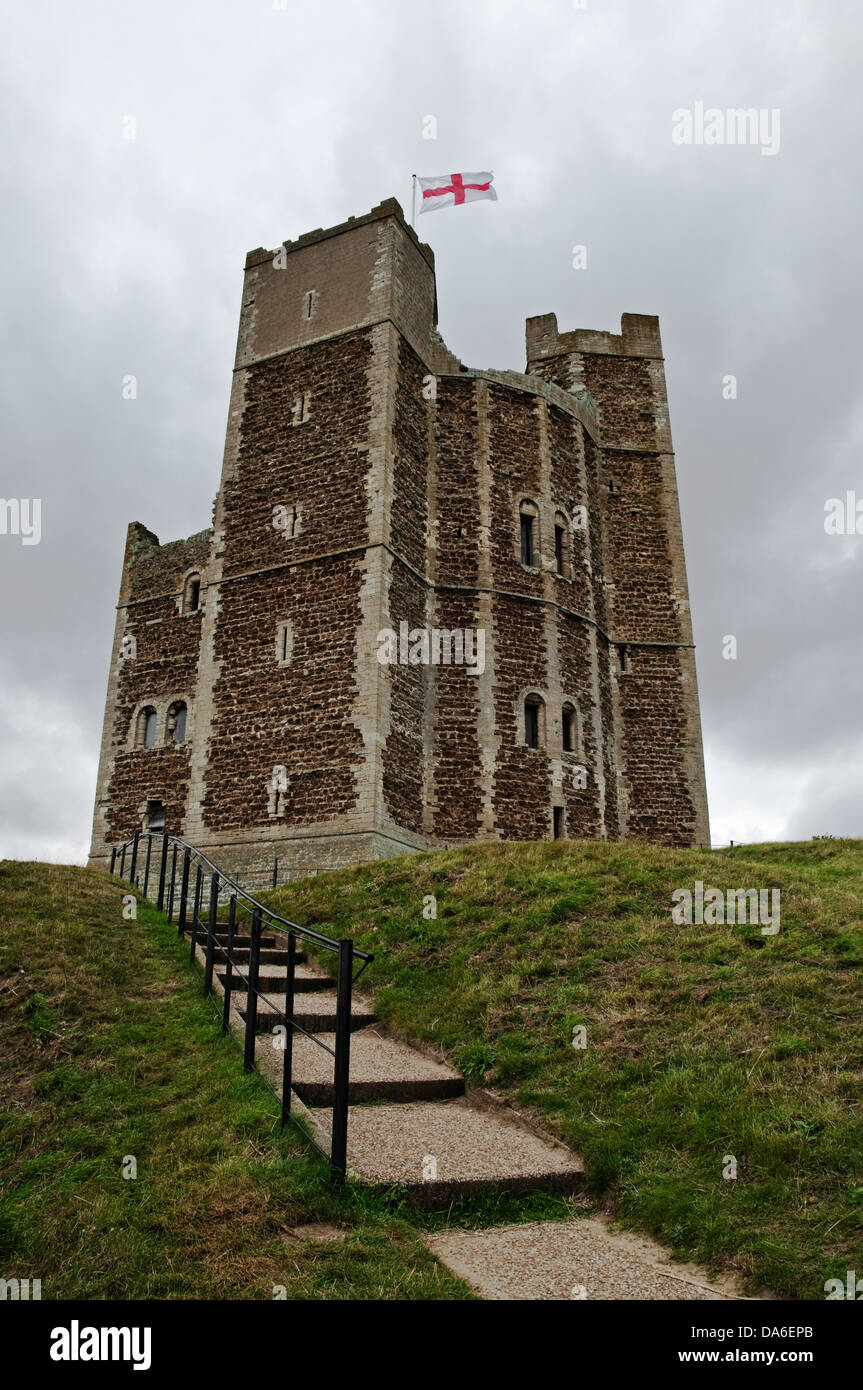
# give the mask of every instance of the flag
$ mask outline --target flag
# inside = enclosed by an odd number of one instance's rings
[[[477,173],[457,173],[418,179],[422,192],[421,213],[452,205],[457,205],[480,199],[497,200],[497,194],[492,185],[494,175],[491,171]]]

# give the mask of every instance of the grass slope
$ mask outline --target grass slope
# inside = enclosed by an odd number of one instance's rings
[[[591,1190],[631,1225],[655,1234],[682,1256],[741,1272],[782,1294],[822,1300],[824,1280],[863,1268],[863,1011],[860,1004],[863,957],[862,843],[826,840],[712,852],[676,851],[640,845],[566,842],[499,845],[411,856],[306,880],[266,896],[300,922],[353,938],[377,956],[365,977],[382,1016],[404,1032],[441,1043],[472,1082],[492,1086],[531,1107],[586,1159]],[[671,920],[671,891],[698,881],[721,888],[780,888],[782,897],[781,931],[766,938],[758,926],[675,926]],[[573,1027],[586,1025],[587,1048],[573,1050]],[[423,917],[423,899],[433,893],[437,900],[437,919]],[[727,1155],[737,1158],[737,1180],[722,1178]]]
[[[459,1299],[472,1297],[469,1289],[429,1256],[410,1220],[401,1219],[376,1195],[349,1187],[342,1200],[327,1186],[325,1165],[309,1156],[291,1130],[281,1135],[273,1101],[256,1077],[245,1076],[236,1046],[221,1037],[212,1005],[200,997],[201,974],[188,965],[173,928],[154,909],[139,904],[137,921],[122,920],[120,885],[103,874],[72,868],[0,862],[0,1070],[3,1100],[0,1128],[0,1278],[42,1278],[42,1298],[114,1298],[271,1299],[278,1284],[290,1299]],[[347,1227],[345,1241],[326,1245],[286,1239],[287,1227],[320,1219]],[[121,1169],[127,1154],[137,1159],[137,1179],[123,1179]]]

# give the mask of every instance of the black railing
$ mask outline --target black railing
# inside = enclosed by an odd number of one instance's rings
[[[332,1176],[342,1180],[346,1174],[352,987],[374,956],[355,948],[351,939],[337,940],[299,925],[270,910],[218,870],[205,855],[181,839],[166,833],[138,832],[130,840],[110,851],[110,872],[127,880],[147,898],[151,876],[159,874],[155,903],[173,922],[175,909],[179,937],[189,931],[191,962],[200,944],[204,950],[204,995],[212,996],[215,965],[223,966],[222,1032],[234,1036],[230,1026],[232,995],[238,982],[246,986],[245,1026],[242,1044],[245,1070],[256,1071],[280,1104],[282,1126],[291,1121],[330,1162]],[[291,1109],[294,1033],[299,1032],[333,1058],[333,1089],[331,1147],[329,1155]],[[305,940],[316,949],[333,952],[338,956],[333,1048],[301,1025],[295,1017],[297,940]],[[272,1010],[273,1027],[284,1026],[281,1096],[255,1062],[259,1000]],[[284,1009],[263,993],[260,973],[262,937],[276,934],[287,938],[285,949],[273,953],[285,956]],[[242,928],[245,918],[248,924],[248,948]],[[227,916],[220,919],[220,906],[227,902]],[[354,961],[362,962],[355,975]]]

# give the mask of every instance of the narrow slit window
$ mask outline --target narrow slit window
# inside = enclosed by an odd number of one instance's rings
[[[314,298],[315,292],[311,290],[305,294],[304,299],[303,313],[305,320],[310,320],[312,316],[314,303]]]
[[[564,533],[563,529],[559,524],[555,524],[554,533],[555,561],[555,566],[557,574],[562,576],[564,573],[564,558],[563,554],[564,538]]]
[[[192,613],[198,611],[200,607],[200,601],[201,579],[199,575],[190,575],[186,582],[184,598],[183,611],[186,613]]]
[[[521,564],[532,567],[534,563],[534,544],[533,517],[522,512],[520,519],[520,538]]]
[[[631,669],[630,657],[627,645],[618,645],[618,649],[619,668],[622,673],[628,673]]]
[[[564,837],[564,807],[553,807],[553,838],[556,840]]]
[[[571,752],[575,751],[575,710],[573,704],[564,704],[562,712],[562,743],[563,751]]]
[[[539,749],[543,734],[543,708],[541,699],[537,696],[529,696],[525,699],[524,708],[524,724],[525,744],[528,748]]]
[[[290,664],[292,655],[293,635],[291,624],[287,622],[278,623],[276,634],[276,658],[279,666],[286,666]]]

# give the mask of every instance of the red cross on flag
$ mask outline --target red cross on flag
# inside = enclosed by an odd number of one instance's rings
[[[497,194],[492,185],[494,175],[491,171],[477,173],[457,173],[418,179],[422,194],[422,202],[419,211],[423,213],[447,206],[457,205],[480,199],[497,200]]]

